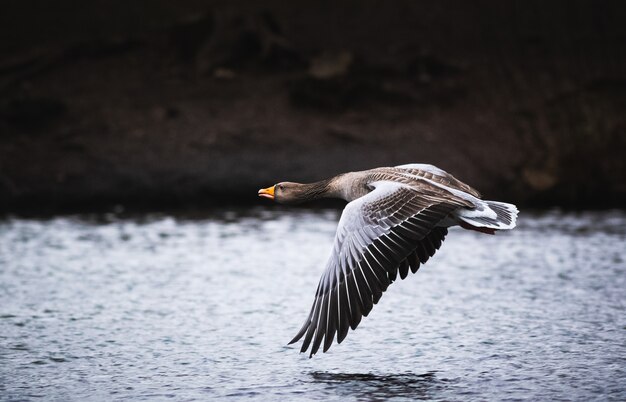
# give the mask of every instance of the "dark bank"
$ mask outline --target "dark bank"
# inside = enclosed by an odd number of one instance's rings
[[[623,156],[626,140],[626,6],[620,1],[428,2],[402,1],[279,2],[228,1],[135,1],[48,2],[32,0],[2,4],[0,24],[0,211],[50,213],[92,210],[119,204],[131,209],[155,209],[257,203],[256,190],[282,180],[314,181],[343,172],[412,162],[433,163],[478,188],[488,198],[508,200],[524,207],[606,208],[623,206],[626,199],[626,168]]]

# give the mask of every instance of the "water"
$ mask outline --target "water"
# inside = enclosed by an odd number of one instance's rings
[[[438,254],[415,275],[393,284],[362,325],[341,344],[311,359],[287,344],[308,314],[317,282],[331,246],[338,213],[328,210],[309,212],[270,207],[243,211],[216,211],[212,216],[194,217],[149,216],[126,218],[103,216],[60,217],[48,220],[9,219],[0,222],[0,400],[99,400],[295,400],[341,401],[358,400],[626,400],[626,216],[625,212],[522,214],[516,230],[492,236],[453,229]]]

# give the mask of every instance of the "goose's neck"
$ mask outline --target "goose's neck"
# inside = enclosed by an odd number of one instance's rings
[[[317,182],[304,184],[300,184],[299,189],[302,198],[308,200],[314,200],[322,198],[341,198],[336,183],[336,177],[331,178],[323,180]]]
[[[369,178],[368,172],[348,172],[328,179],[313,183],[302,185],[310,195],[310,199],[327,198],[338,198],[350,202],[366,194],[371,190],[367,185]]]

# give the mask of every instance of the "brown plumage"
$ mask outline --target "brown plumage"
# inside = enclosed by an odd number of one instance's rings
[[[304,337],[301,353],[311,347],[310,356],[316,353],[323,344],[323,351],[327,352],[336,335],[338,344],[342,342],[350,328],[356,329],[362,318],[368,315],[390,283],[394,282],[399,274],[401,279],[407,278],[409,270],[414,273],[438,250],[447,234],[447,228],[455,225],[485,233],[514,228],[518,210],[514,205],[480,199],[480,193],[446,172],[431,165],[411,164],[342,174],[326,180],[309,184],[282,182],[268,188],[259,190],[259,195],[287,205],[322,198],[340,198],[348,201],[339,222],[332,252],[315,294],[315,300],[305,323],[290,343],[294,343]]]

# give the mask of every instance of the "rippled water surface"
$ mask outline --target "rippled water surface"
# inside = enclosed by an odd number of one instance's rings
[[[542,400],[626,400],[626,213],[620,212],[569,214],[558,213],[522,214],[517,229],[492,236],[452,229],[438,254],[416,274],[393,284],[369,316],[343,343],[312,359],[287,344],[307,316],[320,275],[331,246],[338,213],[328,210],[311,212],[270,208],[219,212],[199,217],[144,216],[140,217],[93,216],[65,217],[48,220],[8,219],[0,222],[0,400],[46,399],[64,401],[132,399],[208,400],[218,398],[237,400],[489,400],[523,399]]]

